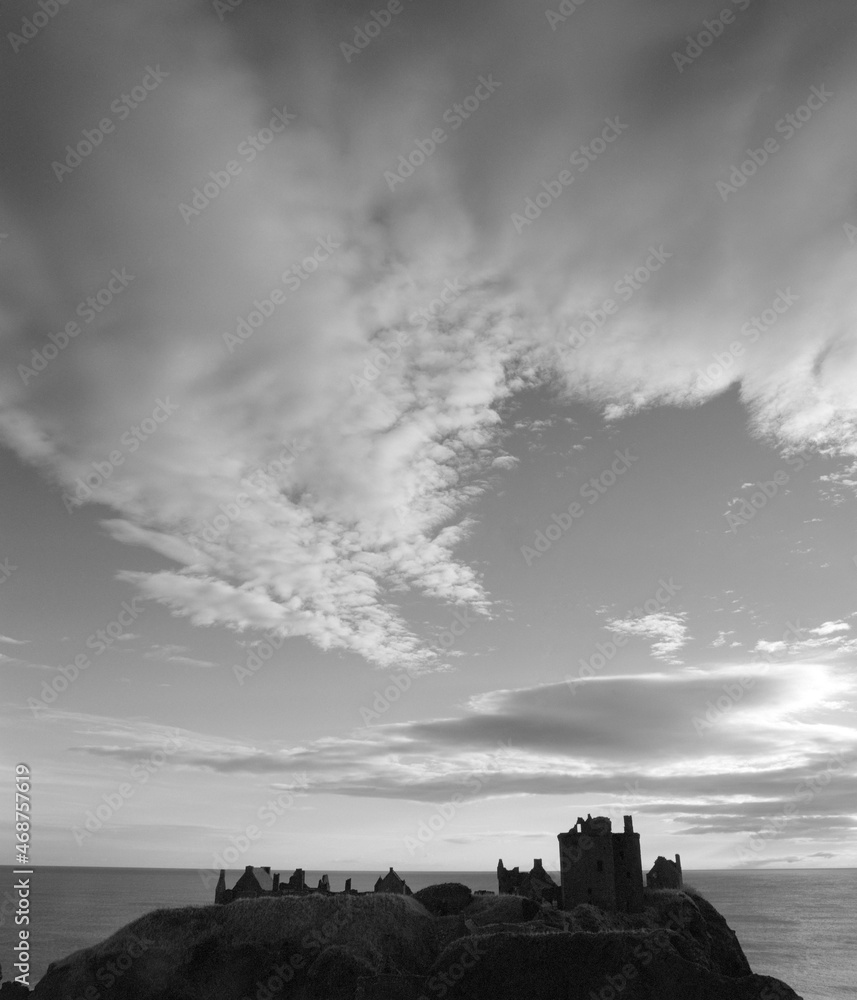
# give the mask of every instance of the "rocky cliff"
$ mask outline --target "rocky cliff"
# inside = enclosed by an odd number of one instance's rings
[[[647,894],[645,913],[628,916],[608,914],[589,905],[568,913],[512,896],[472,896],[464,887],[453,884],[422,890],[431,911],[414,898],[381,894],[243,899],[232,904],[156,911],[131,924],[99,945],[53,963],[34,991],[36,1000],[390,1000],[589,1000],[608,997],[640,1000],[801,1000],[796,993],[780,981],[752,973],[737,939],[720,914],[704,899],[688,892],[664,891]]]

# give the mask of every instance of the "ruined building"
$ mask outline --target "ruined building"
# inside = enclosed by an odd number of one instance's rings
[[[547,903],[570,910],[582,903],[592,904],[602,909],[634,914],[643,910],[643,880],[639,834],[633,831],[632,816],[625,816],[623,833],[613,833],[610,818],[587,815],[585,820],[580,817],[568,832],[558,834],[560,857],[560,886],[545,869],[540,859],[534,859],[532,870],[523,874],[518,868],[506,869],[501,858],[497,868],[499,893],[522,896],[538,904]],[[260,896],[303,895],[310,893],[331,894],[329,877],[323,874],[315,890],[307,887],[305,870],[298,868],[286,882],[280,882],[279,873],[271,874],[271,867],[255,868],[248,865],[232,889],[226,889],[225,871],[221,870],[215,893],[215,903],[227,903],[234,899]],[[659,856],[647,877],[647,887],[654,889],[682,889],[683,883],[680,856],[675,854],[675,863]],[[391,866],[389,872],[375,881],[374,892],[411,895],[411,889]],[[351,886],[350,877],[345,884],[344,894],[358,894]]]
[[[512,894],[522,896],[538,902],[554,902],[561,903],[561,890],[549,873],[544,869],[541,859],[534,859],[533,867],[529,873],[521,873],[517,867],[508,871],[500,858],[497,869],[498,883],[498,890],[500,894]]]
[[[287,891],[295,893],[302,893],[307,891],[305,876],[305,872],[302,868],[297,868],[286,884]]]
[[[675,863],[659,855],[651,870],[646,874],[646,886],[651,889],[676,889],[681,890],[683,886],[683,879],[680,855],[675,854]]]
[[[275,872],[272,876],[270,865],[258,868],[248,865],[231,890],[226,888],[225,870],[221,869],[215,892],[215,904],[227,903],[240,898],[254,898],[260,896],[273,896],[294,894],[303,895],[310,891],[306,885],[304,869],[298,868],[286,882],[280,882],[280,874]],[[326,889],[322,884],[327,878],[326,874],[319,883],[319,891],[329,891],[329,882]]]
[[[374,886],[374,893],[390,893],[408,895],[412,894],[410,889],[404,880],[399,877],[391,866],[389,872],[383,878],[379,877]]]
[[[265,895],[276,895],[280,890],[278,873],[271,875],[271,870],[269,866],[258,868],[247,865],[243,873],[236,882],[232,889],[227,889],[225,881],[225,870],[221,869],[215,892],[215,904],[226,903],[238,898],[252,898]]]
[[[613,833],[610,818],[589,816],[585,820],[580,817],[569,831],[558,835],[560,858],[562,905],[564,909],[572,909],[580,903],[590,903],[603,909],[629,913],[643,911],[643,881],[639,834],[633,832],[632,816],[624,816],[624,829],[622,833]]]
[[[271,874],[270,867],[255,868],[248,865],[231,890],[226,887],[226,872],[221,868],[215,891],[215,904],[226,904],[235,899],[265,896],[275,896],[319,894],[332,894],[329,877],[326,873],[318,881],[317,887],[313,889],[306,884],[306,872],[299,867],[286,881],[281,882],[279,873]],[[388,873],[376,881],[374,891],[408,895],[412,894],[410,889],[391,867]],[[342,895],[359,895],[360,893],[352,888],[352,878],[347,878]]]

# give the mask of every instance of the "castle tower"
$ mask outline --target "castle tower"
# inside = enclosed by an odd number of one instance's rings
[[[558,834],[560,860],[562,899],[563,908],[569,910],[582,903],[589,903],[606,910],[616,910],[616,891],[614,871],[614,854],[611,821],[606,817],[593,818],[589,814],[585,820],[579,817],[575,825],[566,833]]]
[[[225,870],[221,869],[215,891],[215,904],[222,904],[226,902],[225,895],[226,895]]]
[[[643,908],[643,881],[640,842],[640,835],[633,831],[632,816],[624,816],[624,830],[622,834],[613,834],[614,871],[616,902],[616,909],[622,912],[630,913],[641,912]]]
[[[506,869],[503,863],[502,859],[500,859],[497,866],[498,890],[499,894],[514,894],[521,880],[521,875],[517,866],[513,869]]]
[[[613,833],[610,818],[587,816],[586,820],[579,818],[572,830],[558,835],[560,854],[562,901],[563,908],[569,910],[582,903],[590,903],[603,909],[631,913],[640,912],[643,908],[643,882],[639,834],[633,831],[632,816],[625,816],[623,833]]]
[[[289,891],[302,893],[306,891],[305,876],[305,872],[302,868],[297,868],[289,879],[287,884]]]

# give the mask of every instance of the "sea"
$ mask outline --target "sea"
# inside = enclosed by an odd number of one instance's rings
[[[750,871],[685,871],[685,879],[716,907],[735,931],[754,972],[779,977],[806,1000],[850,1000],[857,997],[857,869]],[[30,876],[31,986],[37,982],[52,961],[99,942],[129,922],[154,909],[213,903],[216,872],[188,869],[40,867]],[[13,980],[13,944],[17,942],[15,880],[11,868],[4,868],[0,890],[0,959],[5,979]],[[471,888],[496,890],[496,872],[399,872],[413,891],[440,882],[460,881]],[[341,891],[348,876],[355,890],[370,891],[381,872],[328,872],[332,891]],[[315,885],[323,873],[307,871],[307,884]],[[241,871],[227,872],[227,885],[232,885]],[[280,868],[286,878],[292,871]]]

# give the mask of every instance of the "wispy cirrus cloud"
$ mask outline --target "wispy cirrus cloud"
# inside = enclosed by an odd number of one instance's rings
[[[185,666],[191,666],[209,668],[215,665],[212,661],[204,660],[184,655],[189,651],[186,646],[171,644],[154,644],[144,654],[144,659],[160,661]]]
[[[151,548],[176,566],[121,575],[144,595],[201,625],[273,630],[388,666],[437,667],[445,653],[404,615],[400,598],[408,592],[486,612],[490,604],[479,573],[456,554],[471,529],[466,507],[486,487],[485,470],[505,471],[498,410],[511,395],[536,384],[590,403],[614,420],[655,404],[693,407],[737,380],[756,431],[782,446],[820,445],[849,457],[857,451],[853,413],[855,296],[852,258],[841,228],[854,198],[854,17],[838,0],[819,0],[813,33],[798,2],[753,8],[746,31],[732,33],[730,60],[698,66],[667,84],[675,45],[709,13],[702,0],[680,5],[637,3],[589,8],[574,58],[560,57],[542,15],[514,2],[409,10],[410,27],[374,42],[374,59],[345,64],[337,48],[352,13],[267,5],[245,21],[222,22],[207,8],[183,3],[117,4],[108,24],[94,1],[77,0],[74,36],[47,30],[22,58],[3,65],[4,125],[19,138],[6,170],[2,207],[13,206],[20,252],[4,271],[0,432],[6,443],[61,484],[68,495],[108,504],[119,514],[106,524],[114,539]],[[170,77],[59,186],[52,161],[127,85],[127,66],[159,61]],[[822,77],[834,96],[752,187],[723,202],[715,186]],[[475,85],[475,63],[499,81],[497,92],[402,185],[391,191],[383,173]],[[628,123],[616,143],[539,217],[517,231],[510,220],[579,147],[600,134],[607,115]],[[178,207],[285,103],[297,118],[197,216],[183,219]],[[112,267],[128,267],[135,281],[43,370],[26,378],[19,370],[104,282]],[[707,382],[699,376],[782,282],[795,287],[801,298],[768,336]],[[574,349],[567,339],[660,244],[673,259],[626,300],[605,327]],[[334,248],[235,351],[224,342],[322,240]],[[177,403],[178,411],[102,477],[96,470],[163,397]],[[686,640],[682,621],[663,615],[626,628],[653,641],[654,656],[673,663]],[[450,281],[458,291],[434,307]],[[93,224],[81,230],[81,205]]]
[[[845,621],[828,621],[817,627],[808,630],[812,635],[819,636],[828,636],[836,633],[850,631],[852,626]]]

